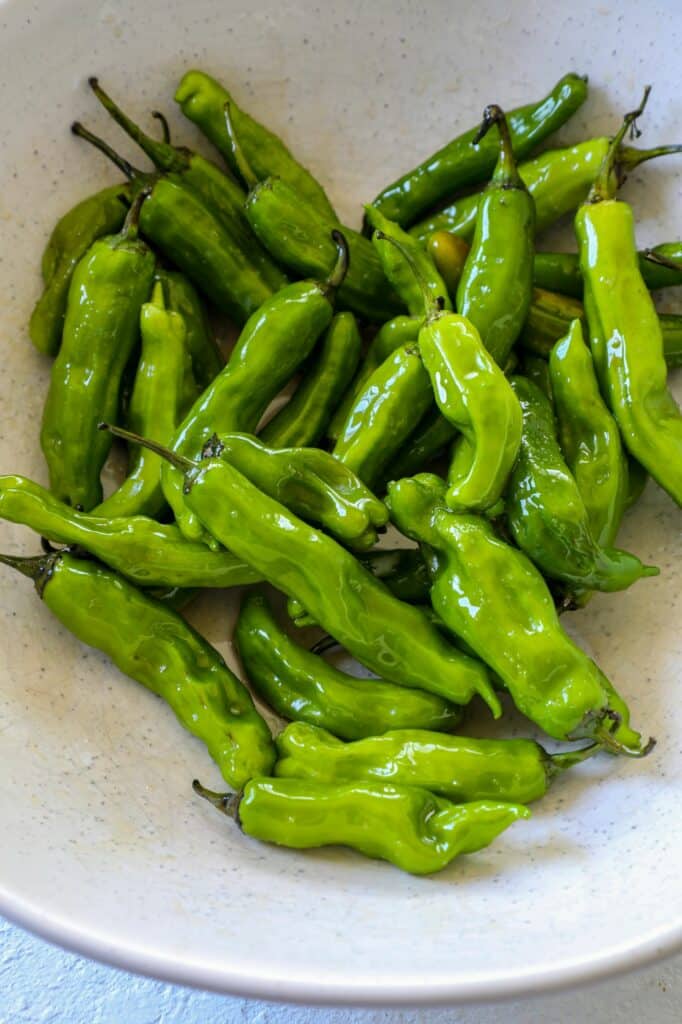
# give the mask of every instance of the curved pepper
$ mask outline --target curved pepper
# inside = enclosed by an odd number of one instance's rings
[[[456,802],[483,800],[499,800],[525,804],[544,796],[552,780],[567,769],[591,756],[600,749],[599,744],[592,744],[579,750],[551,755],[535,741],[523,739],[492,740],[440,734],[413,726],[394,730],[345,743],[323,728],[297,722],[288,726],[275,739],[278,758],[274,771],[275,776],[286,778],[313,778],[331,784],[370,780],[422,787]]]
[[[636,556],[618,549],[600,546],[590,530],[588,513],[575,480],[570,473],[558,444],[553,414],[549,402],[536,385],[523,377],[514,377],[511,382],[523,410],[523,431],[519,457],[510,479],[505,498],[509,529],[517,544],[547,576],[577,587],[606,591],[625,589],[640,578],[659,574],[657,568],[643,565]]]
[[[423,875],[443,869],[458,855],[475,852],[488,845],[514,821],[530,816],[528,810],[520,805],[484,801],[455,805],[422,789],[377,783],[340,784],[332,786],[312,780],[259,778],[248,782],[242,794],[226,795],[212,793],[195,781],[194,790],[223,812],[235,818],[244,832],[254,838],[286,847],[304,849],[330,845],[348,846],[372,858],[385,860],[412,874]]]
[[[75,268],[71,281],[61,348],[52,368],[51,380],[43,415],[40,440],[49,470],[50,485],[56,496],[87,511],[103,500],[100,473],[111,446],[111,438],[97,433],[96,426],[103,416],[115,420],[118,416],[122,375],[139,336],[140,309],[151,291],[155,260],[153,253],[137,236],[140,198],[131,209],[120,234],[98,239]]]
[[[552,597],[539,571],[523,553],[502,541],[485,518],[450,512],[444,505],[445,484],[437,477],[425,473],[389,486],[389,502],[392,518],[403,532],[421,543],[432,577],[431,602],[445,624],[491,666],[506,686],[519,710],[557,740],[588,738],[596,740],[615,752],[641,754],[651,747],[642,748],[641,737],[628,726],[628,708],[596,665],[583,653],[561,628]]]
[[[42,257],[42,273],[45,287],[32,312],[29,324],[29,336],[38,351],[54,356],[60,347],[70,283],[77,264],[97,239],[119,232],[125,219],[130,190],[128,182],[108,187],[81,201],[60,218],[50,236]]]
[[[584,299],[592,352],[601,388],[618,424],[626,447],[678,504],[682,504],[682,414],[668,387],[660,324],[651,296],[641,276],[635,245],[632,209],[628,204],[615,199],[611,179],[611,168],[619,141],[644,107],[648,91],[638,111],[626,116],[587,203],[578,210],[575,222],[584,286]]]
[[[192,376],[195,382],[195,393],[193,399],[211,383],[226,364],[213,335],[204,306],[194,286],[184,274],[163,268],[157,270],[155,279],[162,284],[164,304],[169,311],[181,316],[185,326],[186,344],[191,360]]]
[[[411,253],[413,264],[416,265],[432,302],[440,301],[445,309],[452,309],[448,290],[430,254],[410,235],[372,206],[368,205],[365,208],[365,219],[372,231],[372,241],[379,256],[385,275],[412,316],[424,316],[426,312],[423,288],[417,284],[411,264],[407,263],[400,250],[382,240],[381,236],[387,236],[397,241]]]
[[[273,448],[300,447],[315,445],[324,437],[329,423],[349,385],[360,360],[362,341],[355,317],[350,313],[340,313],[335,316],[319,344],[319,351],[313,351],[313,363],[307,370],[293,397],[268,423],[260,433],[261,439]]]
[[[225,664],[220,654],[175,612],[140,592],[118,575],[91,561],[84,561],[66,553],[54,553],[43,557],[25,559],[0,556],[1,561],[34,580],[38,594],[60,622],[84,643],[106,653],[122,672],[167,701],[184,727],[204,742],[229,786],[242,787],[252,776],[269,772],[274,762],[274,748],[268,727],[255,708],[247,690]]]
[[[560,253],[542,252],[535,255],[534,266],[534,281],[538,287],[580,299],[583,295],[583,280],[580,268],[578,253]],[[650,249],[638,253],[639,270],[646,285],[650,290],[676,286],[682,284],[682,241],[661,244]],[[681,264],[679,271],[651,260],[651,254]]]
[[[258,694],[280,715],[286,719],[314,724],[348,740],[380,734],[394,728],[419,727],[434,729],[451,729],[461,720],[461,711],[437,696],[399,686],[381,679],[356,678],[341,671],[318,656],[296,644],[277,624],[265,597],[251,593],[243,600],[234,636],[240,658],[248,679]]]
[[[414,169],[383,190],[371,203],[387,217],[404,227],[412,223],[427,210],[440,201],[462,189],[485,180],[494,168],[497,157],[496,145],[490,139],[478,140],[475,128],[453,140]],[[514,152],[518,158],[524,157],[550,134],[557,129],[580,107],[587,97],[587,79],[574,74],[567,74],[557,83],[549,94],[537,103],[517,108],[508,114]]]

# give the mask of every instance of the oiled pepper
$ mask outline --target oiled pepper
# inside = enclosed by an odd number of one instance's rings
[[[482,739],[442,734],[413,726],[400,728],[346,743],[323,728],[297,722],[289,726],[274,739],[278,755],[274,775],[284,778],[312,778],[331,784],[361,781],[378,781],[422,787],[456,802],[483,800],[499,800],[525,804],[544,796],[552,780],[569,768],[591,756],[601,748],[596,743],[580,749],[552,755],[536,742],[524,739]]]
[[[219,653],[176,613],[144,594],[116,574],[92,561],[85,561],[63,551],[36,558],[18,558],[2,555],[0,560],[35,581],[36,590],[50,610],[79,640],[106,653],[121,671],[166,700],[186,729],[203,741],[227,783],[235,788],[244,785],[252,776],[269,772],[275,760],[273,743],[267,726],[256,710],[247,689],[227,667]]]
[[[413,475],[423,469],[433,460],[445,454],[457,434],[457,428],[444,417],[437,408],[428,412],[389,465],[384,475],[386,482]]]
[[[440,301],[444,309],[452,309],[449,292],[429,252],[398,225],[390,220],[378,210],[369,205],[365,207],[365,219],[372,230],[372,241],[378,253],[385,275],[406,307],[410,315],[422,317],[426,314],[424,288],[428,290],[431,303]],[[383,235],[399,242],[403,248],[411,253],[412,263],[407,262],[400,249],[382,239]],[[413,266],[416,266],[425,286],[421,288],[415,278]]]
[[[583,295],[583,280],[580,268],[578,253],[562,253],[541,252],[535,254],[534,267],[534,281],[538,287],[580,299]],[[651,290],[682,285],[682,264],[678,270],[651,260],[651,255],[682,263],[682,241],[661,244],[652,248],[638,253],[639,268],[646,286]]]
[[[304,849],[330,845],[348,846],[372,858],[385,860],[407,872],[422,876],[443,869],[458,855],[475,852],[488,845],[514,821],[530,816],[528,810],[520,805],[488,801],[456,805],[423,789],[376,783],[363,783],[330,785],[313,780],[257,778],[251,780],[240,794],[222,795],[207,790],[195,780],[194,790],[224,813],[235,818],[242,830],[251,837],[286,847]]]
[[[51,488],[56,496],[87,511],[103,500],[100,473],[111,446],[111,438],[96,431],[97,423],[103,416],[115,421],[118,415],[122,374],[139,336],[140,308],[151,292],[155,261],[153,253],[137,236],[140,206],[144,199],[142,194],[132,206],[120,233],[97,240],[76,266],[71,280],[61,348],[52,368],[51,380],[42,420],[41,445],[48,466]]]
[[[225,361],[214,338],[203,303],[194,286],[186,276],[178,272],[161,268],[156,271],[156,280],[162,284],[165,305],[169,311],[180,315],[184,323],[186,335],[186,344],[191,360],[192,375],[199,392],[205,390],[225,365]]]
[[[347,740],[382,734],[390,729],[407,727],[450,730],[461,720],[461,710],[449,704],[439,696],[399,686],[385,680],[353,677],[297,644],[279,627],[265,598],[258,594],[250,594],[243,599],[234,636],[240,658],[248,679],[257,693],[283,718],[318,725]]]
[[[445,484],[437,477],[424,473],[389,486],[389,502],[392,518],[401,531],[420,543],[432,577],[431,601],[435,611],[452,631],[489,664],[506,686],[519,710],[557,740],[588,738],[599,741],[613,751],[639,755],[651,748],[642,744],[640,736],[629,727],[628,708],[593,661],[584,654],[561,628],[554,603],[543,577],[524,553],[504,542],[485,518],[451,512],[445,506]]]
[[[642,577],[658,575],[658,568],[643,565],[636,556],[616,548],[601,546],[591,532],[588,513],[577,485],[567,466],[558,443],[553,413],[549,402],[537,386],[524,377],[514,377],[511,382],[523,410],[523,430],[519,457],[511,475],[505,498],[508,525],[515,542],[547,576],[573,586],[604,591],[616,591],[626,588]]]

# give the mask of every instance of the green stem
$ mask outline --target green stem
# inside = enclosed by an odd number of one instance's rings
[[[645,249],[642,253],[643,258],[650,262],[660,265],[677,272],[682,271],[682,262],[673,260],[651,249]]]
[[[126,215],[120,234],[124,238],[129,241],[133,241],[138,238],[139,228],[139,223],[142,206],[149,195],[151,191],[151,187],[145,187],[138,192],[133,201]]]
[[[165,115],[160,111],[154,109],[151,113],[153,118],[157,119],[161,123],[162,141],[166,144],[171,145],[171,136],[169,124]]]
[[[615,162],[614,167],[619,185],[624,183],[628,172],[645,162],[664,156],[682,153],[682,145],[677,144],[656,147],[644,150],[640,150],[632,147],[620,147]]]
[[[614,198],[618,184],[617,177],[614,173],[619,161],[619,148],[628,130],[633,135],[639,134],[636,123],[646,106],[652,86],[646,86],[639,108],[626,114],[619,130],[612,140],[610,147],[602,163],[587,200],[588,203],[594,203]]]
[[[226,130],[231,151],[238,173],[249,190],[253,189],[257,185],[259,180],[256,175],[253,169],[249,163],[237,138],[232,117],[231,104],[228,99],[224,105],[224,114]]]
[[[565,771],[583,761],[588,759],[602,749],[601,743],[595,742],[577,750],[547,755],[547,761],[545,766],[548,777],[552,777]]]
[[[426,312],[426,320],[434,318],[442,312],[444,303],[442,297],[435,298],[412,252],[400,241],[377,229],[372,237],[380,241],[389,243],[397,249],[409,267],[422,294]]]
[[[32,557],[23,557],[0,554],[0,564],[4,564],[16,570],[33,581],[38,595],[42,597],[43,591],[50,579],[55,565],[61,557],[61,551],[56,551],[50,554]]]
[[[346,276],[349,264],[349,254],[348,245],[344,235],[337,229],[331,230],[331,237],[337,248],[337,257],[334,268],[325,283],[325,288],[328,294],[333,293],[341,286]]]
[[[71,126],[72,133],[88,142],[110,159],[124,174],[129,180],[134,181],[151,179],[151,176],[135,168],[126,160],[121,156],[107,143],[102,139],[87,129],[81,123],[76,121]]]
[[[238,822],[238,810],[241,799],[241,793],[218,793],[205,788],[196,778],[192,784],[194,791],[200,796],[205,799],[220,811]]]
[[[99,430],[107,431],[114,435],[131,443],[139,445],[151,451],[166,460],[183,474],[197,468],[198,464],[154,441],[143,437],[138,434],[123,428],[106,423],[101,421],[98,425]]]
[[[493,125],[497,125],[500,139],[500,151],[498,161],[491,180],[491,184],[500,185],[504,188],[527,189],[519,173],[513,150],[513,146],[508,124],[505,113],[499,105],[491,104],[485,108],[481,124],[473,140],[474,145],[478,144],[487,133]]]

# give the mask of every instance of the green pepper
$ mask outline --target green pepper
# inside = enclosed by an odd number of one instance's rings
[[[566,214],[572,213],[587,196],[611,142],[604,137],[586,141],[563,149],[549,150],[534,159],[519,165],[519,173],[534,200],[536,216],[536,233],[541,233]],[[433,232],[447,230],[468,240],[474,233],[478,209],[482,193],[478,192],[457,199],[444,209],[413,226],[409,234],[425,243]],[[619,186],[633,169],[647,160],[679,151],[675,146],[664,146],[646,150],[624,147],[619,150],[617,165],[614,170]]]
[[[411,265],[407,263],[399,248],[384,242],[381,236],[387,236],[399,242],[401,246],[409,251],[430,295],[431,302],[441,301],[444,308],[451,310],[452,306],[446,285],[429,253],[405,231],[372,206],[366,205],[365,210],[366,222],[372,230],[372,241],[378,253],[385,275],[411,315],[423,317],[426,313],[423,289],[417,284]]]
[[[108,429],[119,437],[143,443],[170,460],[184,479],[183,488],[188,507],[214,538],[238,556],[244,557],[266,580],[300,602],[313,618],[367,668],[396,683],[438,694],[454,704],[466,703],[478,692],[498,717],[501,709],[484,667],[449,644],[423,614],[413,607],[397,600],[377,578],[333,539],[304,523],[279,503],[261,492],[224,459],[206,458],[197,463],[111,425]]]
[[[232,433],[213,437],[204,448],[204,454],[221,458],[228,462],[261,491],[280,502],[307,522],[318,523],[349,546],[364,550],[373,547],[377,540],[377,529],[385,527],[388,519],[387,509],[348,468],[327,452],[312,448],[289,448],[278,450],[269,448],[252,435]]]
[[[103,416],[115,420],[118,415],[122,374],[139,337],[140,308],[150,295],[154,270],[154,255],[137,236],[142,195],[132,207],[120,233],[97,240],[77,264],[71,280],[61,348],[52,368],[51,380],[42,420],[41,444],[48,466],[51,488],[56,496],[87,511],[103,500],[100,473],[111,446],[111,438],[97,433],[96,425]]]
[[[171,443],[179,422],[189,355],[186,345],[186,330],[182,316],[165,308],[162,284],[156,282],[150,301],[142,306],[140,316],[141,353],[127,415],[129,428],[164,444]],[[137,515],[156,516],[165,508],[165,501],[161,485],[161,458],[134,444],[130,451],[127,477],[113,494],[92,510],[92,514],[101,517],[128,517]]]
[[[482,138],[494,124],[498,127],[500,155],[491,181],[480,200],[472,245],[457,289],[456,308],[477,330],[485,346],[499,365],[503,366],[525,322],[531,302],[533,254],[535,223],[534,203],[516,167],[508,125],[504,114],[498,106],[486,107],[480,131],[476,138]]]
[[[534,270],[534,282],[539,287],[580,299],[583,295],[583,280],[577,253],[556,253],[542,252],[535,255]],[[682,265],[679,270],[651,261],[651,254],[678,262],[682,262],[682,242],[669,242],[638,253],[639,268],[646,286],[651,290],[675,286],[682,284]]]
[[[495,143],[489,139],[481,140],[477,138],[477,130],[473,129],[456,138],[417,167],[382,191],[372,204],[387,217],[404,227],[412,223],[428,209],[457,191],[484,181],[493,170],[497,157]],[[514,152],[519,159],[524,157],[567,120],[580,107],[587,97],[587,79],[574,74],[568,74],[561,79],[547,96],[534,104],[517,108],[508,114]]]
[[[390,481],[413,475],[423,469],[427,464],[445,453],[459,432],[436,408],[427,412],[414,431],[389,465],[384,475],[386,483]]]
[[[542,392],[549,402],[553,410],[554,409],[553,386],[547,359],[536,355],[529,351],[524,351],[520,366],[520,374],[525,377],[530,381]]]
[[[175,147],[164,141],[157,141],[142,131],[101,88],[96,78],[90,78],[89,83],[96,96],[111,116],[142,149],[159,171],[171,174],[190,189],[215,216],[229,235],[232,241],[244,255],[269,287],[275,291],[287,284],[286,277],[257,240],[250,228],[244,212],[245,192],[239,185],[213,162],[185,147]]]
[[[91,561],[84,561],[62,551],[37,558],[19,558],[0,555],[0,561],[18,570],[35,582],[36,590],[49,609],[80,641],[107,654],[121,671],[167,701],[184,727],[203,741],[228,784],[239,788],[252,776],[269,772],[274,762],[274,750],[269,729],[256,710],[247,689],[228,668],[219,653],[175,612],[143,594],[115,573]]]
[[[587,203],[579,208],[575,221],[591,349],[602,391],[615,417],[627,449],[672,497],[678,504],[682,504],[682,414],[667,386],[667,375],[660,324],[652,299],[640,272],[634,237],[633,213],[629,204],[615,199],[611,171],[618,143],[644,107],[648,94],[648,89],[638,110],[627,115],[600,172]]]
[[[205,390],[223,368],[225,361],[213,335],[204,306],[195,288],[185,275],[165,269],[157,269],[156,278],[162,285],[165,305],[170,312],[181,315],[185,326],[187,349],[190,355],[192,375],[199,391]]]
[[[212,793],[195,780],[194,790],[224,813],[235,818],[244,832],[253,838],[291,848],[304,849],[330,845],[345,845],[375,859],[385,860],[412,874],[423,875],[444,869],[457,855],[475,852],[488,845],[514,821],[530,816],[528,810],[521,805],[482,801],[456,805],[416,787],[403,787],[379,783],[365,783],[329,785],[312,780],[259,778],[251,780],[240,794],[229,795]]]
[[[249,320],[241,332],[227,364],[205,392],[199,397],[181,425],[173,445],[175,452],[195,457],[214,433],[253,432],[270,402],[290,379],[332,320],[334,294],[345,272],[347,253],[343,237],[334,231],[337,248],[337,265],[327,282],[303,281],[288,286],[271,297]],[[168,465],[161,471],[164,493],[184,534],[191,540],[210,539],[196,517],[186,506],[182,492],[182,477]]]
[[[450,730],[461,720],[461,711],[436,695],[395,685],[382,679],[355,678],[339,670],[322,658],[299,646],[279,627],[265,598],[257,594],[250,594],[243,599],[234,636],[240,658],[248,679],[259,696],[285,719],[311,723],[349,740],[380,734],[394,728],[408,727]]]
[[[360,360],[362,341],[355,317],[350,313],[339,313],[335,317],[313,353],[313,363],[306,369],[303,379],[292,398],[268,423],[260,433],[262,440],[273,448],[296,447],[315,445],[324,437],[329,423],[350,383]]]
[[[600,749],[599,744],[592,744],[579,750],[551,755],[536,742],[524,739],[492,740],[441,734],[414,726],[388,731],[347,743],[316,725],[297,722],[288,726],[275,739],[278,757],[273,774],[282,778],[311,778],[330,784],[369,781],[378,781],[421,787],[453,801],[498,800],[526,804],[544,796],[552,780],[569,768],[591,756]]]
[[[298,163],[280,139],[238,107],[231,95],[213,78],[199,70],[189,70],[183,77],[175,93],[175,99],[185,115],[198,126],[220,152],[235,174],[240,175],[240,170],[235,161],[225,123],[225,105],[230,104],[234,125],[247,159],[259,178],[278,176],[295,190],[305,203],[320,216],[333,223],[337,222],[336,214],[322,187],[308,171]]]
[[[424,474],[389,485],[389,505],[394,523],[407,535],[420,542],[432,576],[431,602],[445,624],[491,666],[505,685],[519,710],[556,740],[589,738],[616,752],[642,754],[651,747],[642,747],[641,737],[628,726],[628,708],[599,669],[562,630],[551,594],[539,571],[525,555],[499,538],[490,522],[481,517],[453,513],[444,506],[445,484],[438,477]]]
[[[450,297],[455,296],[465,265],[470,246],[466,240],[448,231],[436,231],[427,238],[427,249],[437,269],[445,283]]]
[[[553,413],[549,402],[536,385],[522,377],[514,377],[511,382],[523,410],[523,431],[519,457],[510,478],[506,494],[506,509],[509,529],[516,543],[548,577],[559,580],[572,586],[610,592],[627,588],[640,578],[658,575],[658,568],[643,565],[636,556],[615,548],[601,546],[591,532],[588,512],[575,480],[570,473],[558,444]]]
[[[70,284],[76,266],[96,240],[120,231],[125,218],[130,189],[127,183],[108,187],[81,201],[60,218],[50,236],[42,258],[42,272],[45,287],[32,312],[29,324],[29,334],[34,345],[39,351],[51,356],[56,355],[60,346]]]

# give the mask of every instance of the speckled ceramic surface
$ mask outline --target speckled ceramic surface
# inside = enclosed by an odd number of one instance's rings
[[[488,850],[457,862],[440,876],[419,880],[336,849],[302,855],[261,846],[244,837],[190,793],[191,778],[220,783],[208,757],[162,704],[64,633],[23,579],[0,575],[0,822],[0,911],[60,943],[133,969],[224,991],[309,1001],[410,1002],[486,998],[537,991],[632,967],[679,947],[682,930],[680,739],[680,519],[669,500],[652,484],[623,527],[622,543],[663,570],[623,595],[600,598],[571,620],[572,629],[629,698],[635,723],[658,737],[656,752],[643,763],[597,759],[558,783],[528,823],[517,824]],[[153,106],[172,111],[173,86],[184,69],[197,64],[225,79],[239,99],[284,136],[327,187],[343,216],[357,223],[359,203],[477,116],[488,100],[514,104],[535,97],[568,68],[591,74],[592,98],[563,134],[566,139],[610,131],[649,80],[655,84],[642,142],[676,141],[682,134],[679,92],[679,21],[675,4],[566,5],[438,2],[323,5],[151,0],[141,4],[5,1],[0,4],[0,411],[0,470],[46,479],[38,445],[38,423],[49,367],[30,347],[25,326],[39,287],[38,262],[47,231],[66,206],[114,177],[99,157],[68,135],[74,116],[122,141],[88,94],[84,78],[94,72],[140,118]],[[628,185],[643,244],[678,237],[682,228],[682,171],[671,162],[643,168]],[[234,601],[210,594],[193,606],[192,618],[228,657]],[[38,546],[26,531],[0,523],[1,549],[34,554]],[[193,130],[175,120],[177,137],[196,142]]]

